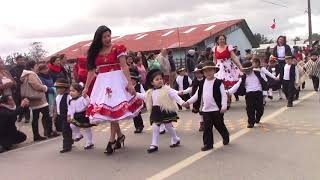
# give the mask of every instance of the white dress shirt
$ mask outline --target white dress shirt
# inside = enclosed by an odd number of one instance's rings
[[[176,79],[176,83],[178,84],[178,88],[180,88],[177,90],[181,91],[185,90],[183,88],[183,82],[184,76],[178,75]],[[188,79],[189,87],[192,83],[192,81],[189,76]]]
[[[290,79],[290,70],[292,65],[290,65],[286,64],[284,68],[284,74],[283,79],[289,81]],[[299,71],[297,67],[295,67],[295,83],[299,83]]]
[[[285,46],[277,46],[277,51],[278,59],[284,60],[285,58]]]
[[[58,94],[56,97],[56,110],[58,115],[60,115],[60,103],[63,96],[63,95]],[[67,97],[67,104],[69,107],[69,101],[71,98],[71,97],[69,94]]]
[[[258,78],[253,71],[251,74],[247,74],[246,77],[245,88],[247,93],[249,92],[262,91],[262,86]],[[229,94],[233,94],[236,93],[241,84],[242,80],[242,78],[240,78],[240,80],[231,88],[227,91]]]
[[[70,118],[73,118],[75,113],[82,112],[86,110],[90,102],[90,98],[88,96],[85,98],[82,96],[78,98],[79,99],[73,100],[71,101],[68,108],[68,115],[72,117]]]

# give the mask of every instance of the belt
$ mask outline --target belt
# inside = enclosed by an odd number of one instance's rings
[[[98,67],[98,73],[104,73],[108,72],[121,70],[121,68],[120,64],[112,64],[114,65],[109,65]]]

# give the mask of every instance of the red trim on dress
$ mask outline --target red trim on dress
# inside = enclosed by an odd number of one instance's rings
[[[128,111],[133,113],[142,108],[144,103],[142,99],[138,99],[136,96],[129,101],[125,101],[121,103],[116,106],[112,107],[105,104],[97,105],[90,104],[86,112],[87,116],[93,116],[96,114],[100,114],[104,116],[108,116],[115,119],[122,117]]]
[[[223,83],[225,87],[226,88],[230,88],[234,86],[238,81],[223,81]]]

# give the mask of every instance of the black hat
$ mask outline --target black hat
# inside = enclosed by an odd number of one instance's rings
[[[161,71],[160,69],[153,69],[149,71],[146,76],[146,87],[149,88],[147,89],[152,88],[152,82],[155,76],[160,75],[163,77],[164,75]]]
[[[134,69],[130,69],[129,72],[130,70],[130,76],[131,78],[136,80],[140,80],[140,75],[138,70]]]
[[[202,70],[209,69],[214,69],[218,71],[220,68],[216,66],[216,64],[212,61],[205,61],[203,64]]]
[[[250,61],[245,61],[242,65],[243,68],[241,69],[246,70],[252,70],[253,68],[252,62]]]

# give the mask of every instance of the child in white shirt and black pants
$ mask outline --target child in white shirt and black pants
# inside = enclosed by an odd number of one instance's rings
[[[187,89],[191,86],[192,82],[192,81],[188,75],[186,68],[179,68],[177,71],[178,76],[177,77],[175,82],[174,89],[180,92]],[[183,94],[179,96],[185,101],[189,99],[190,98],[190,94],[188,92],[187,94]],[[181,111],[182,108],[179,104],[178,106]]]
[[[202,88],[202,92],[202,96],[198,96],[201,92],[199,92],[200,87],[195,94],[187,101],[188,105],[195,103],[199,99],[201,99],[201,113],[203,117],[204,121],[204,126],[203,141],[204,145],[200,150],[205,151],[212,149],[214,144],[213,139],[213,125],[218,131],[223,139],[223,144],[225,145],[229,144],[229,133],[224,123],[224,114],[227,109],[227,97],[223,83],[223,81],[214,77],[214,75],[219,69],[214,63],[210,61],[206,61],[203,66],[202,70],[206,78]]]
[[[293,57],[291,56],[286,56],[286,66],[285,64],[283,73],[280,73],[280,78],[282,82],[282,86],[284,94],[285,94],[288,101],[287,106],[288,107],[292,107],[295,94],[297,93],[297,89],[299,86],[299,71],[297,67],[293,63]]]
[[[261,117],[262,117],[264,113],[263,96],[263,91],[269,90],[268,89],[268,85],[266,81],[262,78],[260,71],[257,71],[253,70],[253,66],[251,62],[247,61],[243,63],[243,70],[244,74],[240,80],[233,87],[227,91],[228,94],[232,94],[237,92],[237,94],[241,95],[245,95],[246,104],[246,108],[248,119],[248,128],[253,128],[255,123],[260,123]]]

